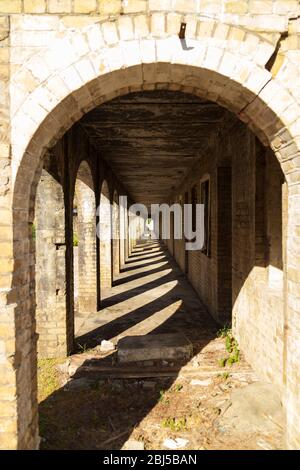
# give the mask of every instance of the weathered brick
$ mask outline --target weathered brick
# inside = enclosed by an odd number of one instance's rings
[[[48,9],[49,13],[70,13],[72,9],[72,1],[70,0],[48,0]]]
[[[154,13],[151,18],[151,30],[152,34],[157,35],[163,34],[165,31],[165,21],[166,19],[164,14],[162,13]]]
[[[24,0],[24,12],[27,13],[44,13],[46,10],[46,0]]]
[[[145,15],[138,15],[133,17],[134,24],[135,36],[138,37],[144,37],[148,35],[150,30],[149,25],[149,21],[147,16]]]
[[[160,10],[171,10],[173,6],[173,4],[172,0],[149,0],[149,10],[159,11]]]
[[[241,15],[247,13],[248,11],[248,1],[246,0],[243,1],[239,0],[225,0],[225,3],[224,8],[226,13],[230,13],[239,14]]]
[[[97,0],[74,0],[74,12],[77,13],[92,13],[97,11]]]
[[[273,3],[273,12],[277,14],[278,14],[299,15],[300,11],[300,6],[298,0],[275,0]]]
[[[174,10],[177,11],[188,13],[195,13],[197,10],[198,3],[197,0],[174,0],[173,5]]]
[[[148,0],[127,0],[127,2],[123,2],[123,12],[127,14],[128,13],[137,13],[146,11]]]
[[[215,316],[221,319],[222,305],[234,298],[233,312],[234,326],[239,342],[249,361],[261,375],[279,386],[283,373],[283,304],[285,300],[283,270],[285,266],[288,283],[286,320],[289,333],[285,347],[287,354],[287,406],[289,447],[299,441],[299,376],[295,353],[298,338],[300,267],[299,242],[300,147],[299,74],[299,2],[295,0],[200,0],[110,0],[0,0],[0,111],[1,115],[0,142],[0,249],[1,256],[0,295],[1,314],[0,337],[0,382],[8,382],[0,391],[0,401],[21,396],[27,409],[19,408],[18,422],[8,406],[0,420],[0,447],[31,448],[37,445],[37,432],[31,415],[36,415],[37,409],[34,398],[28,403],[22,394],[30,389],[30,377],[23,371],[34,369],[34,336],[33,326],[34,244],[25,238],[33,220],[34,192],[38,179],[31,183],[45,149],[53,146],[64,133],[91,108],[125,93],[157,89],[181,90],[215,102],[232,111],[248,124],[249,130],[238,122],[218,147],[208,149],[209,159],[203,159],[172,196],[178,201],[196,185],[199,191],[202,177],[209,173],[211,180],[211,257],[196,252],[189,254],[189,280]],[[66,309],[66,263],[72,278],[71,256],[66,256],[62,205],[59,220],[49,228],[48,246],[36,254],[43,277],[37,272],[37,321],[40,338],[38,346],[41,354],[53,356],[67,353],[71,348],[73,336],[73,317]],[[84,249],[80,273],[81,311],[96,310],[96,268],[93,229],[81,227],[82,233],[80,250]],[[18,377],[21,389],[15,390],[15,370],[7,374],[1,368],[15,348],[14,332],[19,332],[21,317],[23,330],[17,342],[23,351],[21,373]],[[111,254],[117,258],[117,247],[101,241],[101,275],[102,291],[111,285]],[[227,240],[217,223],[217,211],[232,219],[232,262],[220,263]],[[264,176],[256,166],[256,141],[249,128],[268,146],[272,146],[282,167],[278,167],[273,153],[266,157]],[[68,162],[75,167],[84,154],[85,137],[76,129],[73,135],[79,135]],[[181,240],[168,247],[184,270],[185,250]],[[264,67],[276,48],[280,34],[288,29],[289,37],[282,40],[270,73]],[[187,22],[186,44],[176,38],[182,21]],[[61,158],[62,140],[56,148],[52,165]],[[273,256],[282,241],[282,254],[287,250],[287,258]],[[14,189],[14,226],[12,231],[12,182],[16,182]],[[130,250],[127,243],[119,255],[123,260]],[[70,186],[75,186],[75,168],[71,168]],[[232,284],[232,296],[225,290],[229,280]],[[228,190],[229,173],[232,177],[232,195]],[[51,258],[55,268],[44,269]],[[221,278],[228,267],[228,279]],[[45,289],[45,276],[51,278],[48,284]],[[114,187],[111,183],[108,192],[112,195]],[[64,201],[61,193],[55,202]],[[228,177],[222,182],[222,170]],[[108,15],[112,21],[103,24]],[[189,40],[196,36],[200,43]],[[59,167],[55,177],[62,175]],[[274,237],[274,225],[279,232]]]
[[[0,13],[21,13],[22,11],[22,1],[20,0],[0,0]]]
[[[272,13],[273,5],[273,1],[271,0],[250,0],[249,3],[249,13],[254,14],[270,14]]]

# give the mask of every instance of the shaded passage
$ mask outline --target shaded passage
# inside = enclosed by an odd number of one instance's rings
[[[103,339],[110,340],[116,343],[119,338],[127,336],[163,333],[182,332],[193,344],[198,350],[202,343],[216,334],[217,327],[184,275],[162,245],[157,242],[141,242],[136,247],[115,283],[102,302],[102,307],[100,311],[91,313],[77,332],[77,343],[88,348],[98,346]]]

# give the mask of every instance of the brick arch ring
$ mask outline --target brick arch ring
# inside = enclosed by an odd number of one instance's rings
[[[11,97],[12,115],[13,207],[16,220],[14,231],[14,259],[18,261],[14,269],[11,289],[17,291],[17,269],[23,271],[29,267],[31,254],[24,244],[18,243],[28,227],[33,201],[31,188],[35,187],[40,176],[41,160],[47,148],[52,147],[64,133],[89,110],[115,97],[134,91],[158,89],[181,90],[213,101],[230,110],[249,126],[262,142],[273,149],[280,163],[290,189],[289,204],[290,214],[288,232],[297,242],[297,258],[291,245],[287,254],[287,281],[294,283],[296,270],[300,270],[300,234],[297,226],[300,222],[300,153],[300,107],[293,93],[277,75],[275,79],[265,67],[276,47],[258,35],[247,33],[235,27],[229,27],[228,39],[219,39],[217,23],[210,36],[190,36],[183,44],[176,35],[156,30],[145,36],[119,40],[119,34],[111,34],[116,22],[104,22],[73,32],[72,43],[69,38],[59,39],[46,52],[31,59],[21,67],[33,75],[40,84],[29,94],[24,93],[24,101]],[[31,278],[27,284],[27,294],[22,286],[23,299],[16,303],[17,314],[26,315],[31,298],[30,287],[33,283]],[[18,408],[27,407],[30,401],[27,391],[21,387],[21,374],[17,374]],[[21,332],[16,329],[16,348],[20,350],[19,371],[27,365],[30,374],[30,364],[24,365],[21,348]],[[33,429],[30,447],[37,445],[37,429]],[[12,79],[22,88],[18,73]],[[25,437],[19,436],[19,445],[24,446]],[[291,309],[291,316],[296,313]]]

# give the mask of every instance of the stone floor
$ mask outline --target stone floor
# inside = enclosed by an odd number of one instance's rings
[[[228,330],[225,335],[218,334],[218,328],[176,264],[161,245],[152,240],[137,246],[111,290],[102,302],[102,309],[89,315],[77,331],[78,353],[56,361],[50,360],[41,361],[39,365],[39,401],[40,429],[43,449],[191,449],[284,449],[284,419],[281,402],[272,384],[261,383],[241,354],[236,362],[230,364],[228,360],[229,354],[227,348]],[[157,347],[157,338],[181,333],[193,347],[192,353],[180,360],[146,360],[124,363],[118,359],[118,340],[127,336],[145,336],[137,342],[144,344],[146,350],[149,341]],[[110,342],[111,351],[103,351],[101,344],[104,339]]]
[[[217,327],[184,275],[163,246],[157,242],[148,240],[137,245],[118,278],[114,282],[114,286],[102,301],[102,309],[98,312],[92,312],[85,320],[78,324],[76,334],[78,343],[88,348],[98,346],[103,339],[111,340],[115,343],[123,336],[141,335],[179,332],[185,334],[193,344],[196,352],[216,335]]]

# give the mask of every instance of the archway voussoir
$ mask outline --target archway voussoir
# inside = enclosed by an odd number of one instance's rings
[[[202,20],[200,19],[198,24],[197,33],[197,39],[201,40],[202,41],[207,39],[213,37],[214,31],[218,23],[217,21],[210,19],[206,20]]]
[[[292,136],[300,138],[300,117],[297,118],[299,119],[297,119],[289,126],[289,130]]]
[[[125,15],[127,16],[120,16],[117,21],[117,27],[119,36],[121,41],[125,41],[134,39],[135,38],[134,31],[133,18],[130,16]]]
[[[93,80],[93,79],[97,78],[99,72],[94,67],[94,65],[89,58],[89,56],[88,56],[81,59],[74,64],[75,67],[81,78],[84,84],[85,83],[86,83]]]
[[[214,71],[217,71],[222,59],[224,53],[224,49],[219,48],[211,46],[208,46],[206,53],[206,55],[202,63],[203,68]]]
[[[241,59],[236,62],[235,67],[231,75],[232,80],[242,85],[244,85],[256,66],[253,62],[240,57],[240,58]]]
[[[147,64],[155,63],[157,61],[156,54],[156,43],[154,39],[144,39],[140,40],[140,50],[142,63]]]
[[[168,62],[168,63],[172,62],[172,57],[175,52],[176,55],[177,49],[177,40],[180,43],[178,38],[174,37],[168,37],[170,38],[156,39],[156,57],[158,62]]]
[[[59,74],[65,85],[71,93],[75,90],[78,89],[84,85],[84,82],[81,77],[79,73],[76,69],[74,64],[62,70]]]
[[[260,66],[265,67],[265,66],[270,58],[274,52],[276,47],[276,44],[274,45],[264,41],[259,43],[254,54],[253,55],[253,60]]]
[[[96,23],[96,24],[89,25],[89,26],[85,28],[85,34],[87,35],[87,39],[89,46],[91,52],[94,52],[105,47],[105,43],[102,30],[101,28],[101,24]]]
[[[291,94],[278,82],[273,80],[269,81],[260,93],[260,97],[267,105],[271,106],[275,113],[280,115],[290,106],[295,102]]]
[[[140,47],[140,42],[137,40],[132,40],[134,41],[130,41],[121,43],[121,49],[123,54],[125,66],[129,67],[140,64],[142,61]]]
[[[196,35],[198,24],[198,19],[194,15],[188,14],[183,17],[183,23],[184,21],[187,25],[186,32],[186,38],[189,39],[193,39],[197,36]],[[180,29],[179,27],[175,33],[177,37]]]
[[[152,36],[155,37],[161,38],[162,37],[166,34],[165,25],[166,27],[166,17],[165,13],[160,12],[162,13],[153,13],[150,18],[151,32]]]
[[[225,51],[222,57],[220,64],[218,68],[218,72],[222,75],[227,77],[231,77],[234,73],[235,70],[237,66],[240,62],[240,57],[230,52]]]
[[[195,67],[195,65],[200,68],[204,61],[207,51],[206,45],[199,45],[194,42],[196,41],[190,41],[189,44],[190,49],[185,50],[179,41],[177,37],[175,40],[175,47],[173,48],[172,63],[188,65]]]
[[[253,57],[255,54],[260,41],[260,37],[258,35],[251,32],[247,32],[245,38],[244,36],[244,40],[240,43],[240,47],[239,52],[243,55],[247,56],[248,57]]]
[[[115,21],[109,21],[101,24],[101,29],[103,36],[105,44],[109,46],[119,43],[119,39],[117,26]]]
[[[252,92],[256,95],[260,94],[262,90],[268,83],[271,79],[271,74],[266,70],[259,67],[255,66],[248,77],[244,83],[244,87]]]
[[[92,53],[90,59],[92,62],[95,69],[98,74],[98,76],[112,71],[121,69],[125,67],[125,63],[124,56],[122,50],[119,46],[114,46],[112,47],[103,49]]]
[[[300,118],[299,104],[293,100],[293,103],[284,110],[281,113],[281,118],[287,127],[288,126],[298,119]]]
[[[133,17],[135,37],[137,39],[146,38],[150,33],[150,27],[148,19],[148,16],[143,14],[140,14]]]

